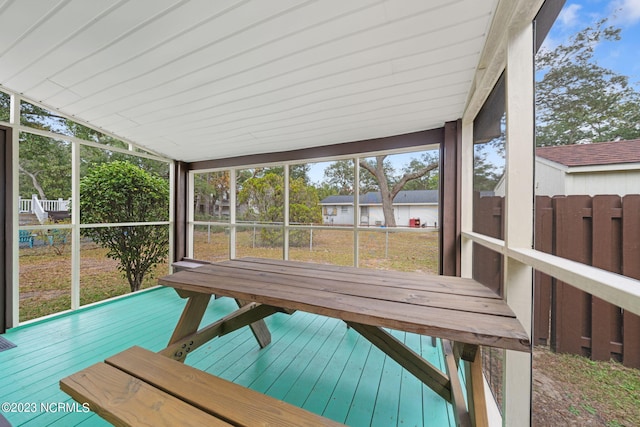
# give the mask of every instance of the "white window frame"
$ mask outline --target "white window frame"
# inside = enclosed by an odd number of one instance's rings
[[[67,116],[51,108],[7,90],[3,88],[2,91],[11,97],[9,123],[0,123],[12,129],[12,147],[13,193],[15,197],[12,207],[12,222],[18,230],[43,230],[51,227],[45,225],[19,226],[19,137],[22,132],[64,141],[71,143],[71,186],[72,192],[71,201],[71,224],[60,224],[58,228],[71,230],[71,311],[81,308],[80,301],[80,229],[96,227],[158,225],[169,226],[169,260],[173,259],[174,223],[174,161],[156,154],[152,154],[147,150],[101,129],[96,129],[89,124],[72,117]],[[168,221],[164,221],[108,224],[81,224],[79,207],[80,163],[80,145],[93,147],[167,163],[169,170],[170,197],[169,204]],[[94,142],[71,136],[25,126],[20,123],[20,105],[23,101],[51,111],[55,111],[58,115],[124,142],[128,144],[128,148],[120,148]],[[13,239],[12,255],[12,311],[11,328],[43,319],[39,318],[23,322],[19,321],[19,269],[19,239]],[[55,316],[65,312],[50,314],[50,316]],[[139,148],[146,152],[134,151]]]

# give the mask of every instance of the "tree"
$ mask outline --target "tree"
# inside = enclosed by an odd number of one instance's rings
[[[439,168],[434,168],[427,173],[420,177],[410,181],[404,186],[403,190],[434,190],[439,188]],[[412,158],[408,165],[404,166],[402,170],[404,174],[417,172],[432,164],[439,164],[438,155],[431,152],[427,152],[422,155],[421,159]]]
[[[21,196],[28,197],[37,193],[40,199],[70,198],[71,194],[71,146],[68,142],[21,131],[19,143],[19,191]],[[66,119],[38,106],[25,102],[21,102],[21,124],[35,129],[65,133],[66,127]],[[8,108],[8,97],[2,97],[2,107]]]
[[[409,182],[421,178],[438,167],[439,163],[435,161],[423,167],[408,171],[402,175],[395,178],[389,174],[389,169],[385,164],[386,155],[380,155],[375,157],[375,162],[361,159],[359,163],[362,168],[370,173],[375,178],[380,192],[385,223],[386,227],[396,227],[395,217],[393,209],[393,201],[396,196],[405,186]]]
[[[590,142],[614,141],[621,139],[632,139],[640,136],[640,95],[629,82],[629,78],[597,64],[594,55],[595,48],[603,42],[620,40],[621,29],[610,26],[605,27],[606,18],[592,26],[585,28],[569,39],[568,43],[559,45],[554,50],[541,50],[536,59],[538,75],[542,76],[536,84],[537,132],[537,146],[563,145]]]
[[[21,196],[29,197],[33,194],[37,194],[41,200],[62,198],[67,200],[71,195],[71,145],[64,141],[27,133],[21,133],[19,147],[19,191]]]
[[[474,158],[473,183],[474,191],[494,191],[504,172],[495,166],[489,159],[489,152],[484,148],[485,144],[477,144],[474,148]]]
[[[222,209],[224,200],[229,200],[230,178],[229,173],[225,171],[218,172],[203,173],[194,175],[194,194],[195,212],[197,216],[206,219],[213,217],[222,218],[223,213]],[[219,210],[215,211],[216,205]]]
[[[90,171],[80,182],[80,201],[81,221],[85,224],[122,223],[158,221],[168,220],[169,198],[169,186],[167,181],[128,162],[116,161],[99,165]],[[168,228],[161,226],[123,226],[84,228],[82,233],[91,238],[100,245],[108,249],[107,256],[119,262],[118,268],[128,280],[132,292],[140,289],[145,275],[168,255]]]
[[[346,195],[352,195],[354,192],[354,165],[352,160],[340,160],[334,162],[324,170],[325,181],[330,187],[336,189],[333,194]],[[361,193],[377,191],[378,187],[375,177],[361,167],[359,175],[359,188]],[[393,174],[393,166],[387,161],[384,166],[387,173]]]
[[[265,174],[247,179],[238,194],[238,201],[249,205],[250,219],[270,223],[282,223],[284,219],[284,181],[282,175],[269,171]],[[289,221],[293,224],[307,224],[318,223],[322,222],[321,210],[317,191],[314,187],[306,184],[304,177],[290,178],[289,189]],[[261,238],[267,245],[281,245],[281,230],[262,228],[261,233]],[[289,242],[291,246],[300,246],[308,244],[308,233],[300,231],[290,231],[289,236]]]
[[[11,97],[3,92],[0,92],[0,121],[2,121],[9,122],[10,118],[10,103]]]
[[[352,160],[340,160],[332,163],[330,166],[325,169],[324,174],[326,184],[331,188],[335,189],[339,195],[349,195],[354,193],[354,168]]]
[[[305,185],[309,185],[309,178],[308,174],[311,168],[310,164],[297,164],[289,166],[289,175],[291,179],[302,179]],[[259,171],[262,175],[270,172],[279,175],[284,176],[284,166],[272,166]]]

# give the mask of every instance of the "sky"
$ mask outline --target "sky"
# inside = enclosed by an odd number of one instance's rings
[[[601,66],[611,69],[630,78],[630,82],[640,89],[640,31],[640,0],[583,0],[575,1],[567,0],[564,7],[544,43],[543,47],[551,48],[567,41],[570,36],[591,25],[603,18],[608,18],[608,24],[621,28],[621,40],[614,42],[605,42],[595,48],[595,58]]]

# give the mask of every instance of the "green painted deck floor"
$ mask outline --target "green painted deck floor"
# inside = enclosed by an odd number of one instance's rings
[[[250,330],[246,328],[216,339],[195,351],[187,359],[187,364],[351,426],[446,426],[454,424],[451,406],[339,320],[300,312],[291,315],[277,314],[266,320],[272,334],[272,344],[260,350]],[[36,412],[0,412],[14,426],[26,425],[35,426],[109,425],[92,413],[57,411],[57,402],[74,402],[58,388],[58,380],[134,345],[157,351],[165,347],[185,303],[172,289],[158,288],[59,317],[13,329],[1,336],[16,344],[15,348],[0,352],[0,402],[14,403]],[[434,347],[429,337],[397,332],[396,336],[443,370],[441,347]],[[223,298],[210,302],[204,321],[211,322],[234,310],[236,306],[233,300]]]

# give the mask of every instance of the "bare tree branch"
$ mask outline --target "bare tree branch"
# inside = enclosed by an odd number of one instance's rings
[[[410,173],[407,173],[401,177],[401,178],[393,187],[391,191],[392,197],[393,198],[397,195],[408,182],[413,180],[418,179],[435,169],[440,165],[437,163],[432,163],[424,168]]]
[[[37,176],[38,173],[32,173],[28,171],[21,165],[19,165],[19,170],[31,178],[33,185],[38,192],[41,200],[46,200],[46,197],[44,191],[42,187],[38,181]]]

